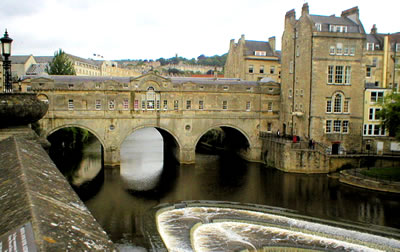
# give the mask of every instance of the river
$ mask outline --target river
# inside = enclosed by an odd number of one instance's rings
[[[174,203],[187,200],[215,200],[257,204],[278,207],[293,210],[299,214],[323,219],[349,223],[353,225],[367,226],[376,229],[386,229],[398,233],[400,228],[400,195],[363,189],[343,184],[325,174],[297,174],[285,173],[275,169],[267,168],[262,164],[246,162],[231,156],[227,157],[203,154],[196,154],[196,164],[190,165],[181,165],[174,163],[164,163],[162,170],[157,176],[157,182],[152,189],[144,191],[132,190],[121,177],[120,173],[124,168],[116,167],[103,169],[93,182],[85,184],[77,190],[87,207],[115,243],[133,248],[137,251],[144,251],[148,246],[146,238],[141,232],[142,228],[142,216],[148,212],[151,208],[162,203]],[[98,165],[98,162],[85,162],[90,165]],[[151,150],[143,147],[141,151],[146,150],[151,154]]]

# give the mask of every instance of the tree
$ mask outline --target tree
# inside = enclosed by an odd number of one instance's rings
[[[45,70],[48,74],[53,75],[76,75],[76,73],[73,64],[70,60],[65,52],[60,49],[54,53],[54,55],[53,59],[46,68]]]
[[[391,94],[386,96],[384,101],[382,104],[382,108],[380,112],[379,111],[379,115],[383,120],[383,124],[385,128],[389,130],[389,134],[394,137],[398,140],[400,140],[400,93],[393,93]]]

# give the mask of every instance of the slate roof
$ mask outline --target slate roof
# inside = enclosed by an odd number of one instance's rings
[[[82,82],[103,82],[111,80],[113,80],[117,82],[125,83],[129,83],[131,78],[132,77],[125,77],[105,76],[85,76],[65,75],[49,75],[45,77],[53,80],[58,83],[63,82],[73,83]]]
[[[352,33],[360,33],[361,31],[360,26],[356,23],[350,19],[346,17],[337,17],[333,15],[331,16],[311,15],[310,16],[311,18],[314,23],[320,23],[322,26],[322,31],[329,31],[329,25],[341,25],[349,27],[347,32]]]
[[[32,64],[28,69],[26,72],[26,75],[37,75],[41,74],[45,72],[45,69],[48,64],[46,63],[41,63],[39,64]]]
[[[34,56],[36,62],[39,63],[49,63],[53,60],[53,56]]]
[[[220,85],[227,84],[233,84],[239,85],[237,84],[244,85],[257,85],[257,81],[249,81],[233,78],[216,78],[218,79],[212,78],[204,78],[184,77],[171,77],[171,82],[175,84],[181,84],[185,83],[190,82],[198,84],[214,84],[212,85],[218,84],[222,84]]]
[[[10,56],[9,59],[11,60],[12,64],[24,64],[28,59],[31,55],[20,55],[16,56]]]
[[[276,56],[271,47],[269,43],[270,42],[259,41],[245,40],[245,45],[246,49],[245,56],[249,56],[254,55],[254,52],[257,51],[266,51],[266,56]]]

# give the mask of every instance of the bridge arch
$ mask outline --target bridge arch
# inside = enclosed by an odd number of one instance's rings
[[[193,146],[196,147],[202,136],[206,134],[209,131],[215,128],[224,128],[222,127],[232,128],[236,130],[242,134],[246,139],[249,144],[249,148],[251,148],[255,145],[254,144],[246,131],[236,125],[223,123],[224,124],[216,124],[208,127],[199,134],[196,139]]]
[[[88,131],[96,137],[99,141],[105,150],[107,146],[106,145],[103,138],[94,130],[86,126],[79,124],[65,124],[63,125],[58,126],[54,128],[53,128],[45,133],[45,137],[47,138],[49,136],[53,133],[63,128],[75,127],[84,129]]]
[[[132,130],[128,131],[121,137],[121,141],[117,144],[120,146],[122,146],[123,142],[127,139],[126,138],[136,131],[140,129],[147,128],[158,128],[168,133],[172,136],[176,143],[178,148],[181,149],[182,147],[181,142],[178,136],[172,131],[164,127],[158,126],[160,125],[150,124],[146,124],[142,125],[132,128]]]

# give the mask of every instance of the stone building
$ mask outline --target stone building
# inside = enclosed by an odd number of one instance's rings
[[[365,81],[365,88],[363,139],[364,150],[376,154],[382,154],[390,151],[390,147],[393,139],[389,137],[389,133],[384,127],[378,113],[381,109],[381,103],[390,92],[398,92],[398,85],[400,78],[400,68],[399,64],[400,52],[400,33],[388,34],[379,34],[375,25],[371,28],[371,33],[367,35],[367,40],[364,47]]]
[[[281,70],[280,59],[280,52],[276,51],[275,46],[275,37],[271,37],[268,42],[245,40],[245,36],[243,34],[236,44],[233,38],[230,42],[230,46],[224,70],[224,76],[227,78],[236,78],[253,81],[257,81],[263,78],[267,77],[277,82],[280,82],[280,74]]]
[[[366,39],[365,32],[359,18],[359,11],[357,7],[343,11],[340,17],[332,16],[309,15],[309,5],[305,3],[302,9],[301,17],[297,20],[294,10],[288,11],[285,16],[285,25],[282,40],[282,69],[288,70],[282,72],[281,109],[281,131],[286,134],[300,136],[300,139],[312,139],[325,146],[329,153],[336,154],[357,152],[361,150],[362,142],[363,114],[363,99],[365,70],[363,66],[363,49]]]

